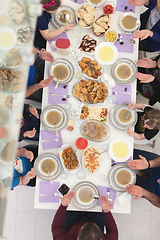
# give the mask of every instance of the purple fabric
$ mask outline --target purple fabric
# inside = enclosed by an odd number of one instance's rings
[[[42,142],[43,151],[44,150],[58,148],[60,148],[63,144],[62,139],[58,140],[60,141],[56,141]],[[58,132],[58,137],[57,137],[55,132],[50,132],[46,130],[41,130],[41,140],[50,140],[58,138],[61,138],[61,132]]]
[[[119,95],[115,95],[117,99],[115,103],[116,104],[123,103],[127,103],[128,105],[131,101],[131,94],[117,94]],[[120,85],[117,84],[112,88],[112,92],[116,92],[120,93],[127,92],[131,92],[131,85]],[[127,88],[127,91],[123,90],[126,88]]]
[[[116,164],[120,164],[128,162],[131,160],[131,156],[127,161],[123,162],[117,162],[112,159],[111,160],[111,165]]]
[[[96,186],[98,187],[100,194],[100,196],[104,195],[105,196],[108,198],[107,191],[107,187],[102,186],[98,185]],[[116,194],[116,190],[115,192],[112,188],[108,188],[110,189],[110,193],[109,198],[112,199],[111,203],[114,203],[115,202]],[[101,201],[99,201],[97,205],[100,206],[101,206]]]
[[[128,3],[128,0],[117,0],[116,9],[116,11],[125,12],[131,12],[129,11],[134,12],[135,12],[135,6],[133,6],[133,5]]]
[[[52,47],[51,44],[52,42],[58,40],[60,38],[68,39],[68,37],[66,33],[67,32],[62,32],[61,34],[53,39],[48,41],[51,49],[53,53],[55,50],[56,52],[56,48]]]
[[[134,48],[134,44],[130,43],[123,42],[123,41],[127,41],[127,39],[123,38],[122,39],[121,38],[118,38],[119,39],[113,44],[117,47],[118,51],[118,52],[122,52],[133,53]],[[131,34],[121,34],[121,36],[128,37],[126,38],[134,39]],[[120,41],[117,41],[120,40],[121,39],[121,41],[122,40],[123,44],[120,44]]]
[[[69,0],[71,1],[79,4],[83,4],[84,2],[84,0]]]
[[[47,194],[58,193],[57,189],[59,188],[60,184],[59,182],[53,182],[52,184],[49,182],[40,182],[40,185],[39,194]],[[58,203],[59,201],[59,196],[39,196],[39,202],[53,202]]]
[[[57,104],[64,104],[68,103],[68,98],[62,96],[58,96],[50,95],[50,93],[53,93],[62,95],[65,94],[63,95],[68,95],[68,89],[68,85],[66,85],[67,87],[65,88],[62,86],[58,86],[56,90],[55,88],[55,84],[50,84],[48,90],[49,88],[48,95],[48,103]],[[67,99],[65,100],[67,101],[62,101],[63,98]]]

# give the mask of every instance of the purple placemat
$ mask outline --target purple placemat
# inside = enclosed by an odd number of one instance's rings
[[[40,182],[40,185],[39,194],[49,194],[55,193],[57,192],[58,194],[57,188],[58,189],[60,185],[60,183],[58,182],[53,182],[53,184],[52,184],[49,182]],[[59,201],[59,196],[39,196],[39,202],[53,202],[58,203]]]
[[[120,94],[116,95],[117,100],[116,100],[115,104],[124,103],[125,103],[129,104],[131,101],[131,94]],[[120,85],[116,84],[112,89],[112,92],[116,92],[120,93],[127,92],[131,92],[131,85]],[[123,89],[127,88],[127,91],[126,91]]]
[[[107,191],[107,187],[102,186],[98,185],[96,186],[98,187],[100,194],[100,196],[103,195],[107,197],[108,199]],[[115,202],[116,194],[116,190],[115,192],[112,188],[108,188],[110,189],[110,193],[109,198],[112,199],[111,203],[114,203]],[[97,205],[100,206],[101,206],[101,200],[100,200]]]
[[[56,52],[56,48],[51,46],[51,43],[59,39],[60,38],[68,39],[68,37],[66,33],[67,32],[63,32],[58,36],[56,37],[51,40],[48,41],[51,49],[53,53],[55,50]]]
[[[53,93],[63,95],[63,94],[66,95],[68,94],[68,85],[65,85],[65,89],[64,86],[58,86],[56,90],[55,88],[55,84],[50,84],[48,90],[49,88],[48,93],[48,103],[57,104],[64,104],[68,103],[68,98],[67,98],[63,96],[58,96],[50,95],[50,93]],[[65,101],[61,100],[63,99],[67,99]]]
[[[128,3],[128,0],[117,0],[116,9],[116,11],[125,12],[131,12],[129,11],[134,12],[135,12],[135,6],[133,6],[133,5]]]
[[[61,138],[60,139],[59,141],[56,141],[42,142],[43,151],[44,150],[58,148],[60,148],[63,144],[61,134],[61,132],[58,132],[58,137],[57,137],[55,132],[50,132],[46,130],[41,130],[41,140],[50,140],[54,139],[53,140],[57,138]]]
[[[111,160],[111,165],[116,164],[120,164],[128,162],[131,160],[131,156],[127,161],[123,162],[117,162],[112,159]]]
[[[127,39],[123,38],[123,37],[126,37],[134,40],[134,39],[131,34],[120,34],[122,37],[122,38],[118,38],[118,40],[113,44],[117,47],[118,51],[118,52],[122,52],[133,53],[134,47],[133,45],[135,44],[129,43],[128,43],[122,41],[127,41]],[[123,42],[123,44],[121,43]]]
[[[83,4],[84,2],[84,0],[69,0],[71,1],[79,4]]]

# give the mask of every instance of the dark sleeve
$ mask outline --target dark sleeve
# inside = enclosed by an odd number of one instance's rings
[[[30,105],[28,104],[24,104],[23,114],[23,116],[25,112],[29,112],[29,109]]]
[[[54,240],[63,240],[67,239],[65,238],[66,232],[63,227],[64,221],[65,221],[66,211],[67,207],[65,207],[61,205],[60,206],[57,211],[53,220],[51,228],[52,235]]]
[[[147,140],[149,140],[153,138],[154,136],[158,134],[159,130],[157,129],[153,129],[151,130],[147,128],[145,128],[144,135]]]
[[[158,56],[152,59],[152,60],[157,62],[159,60],[160,56],[159,54]]]
[[[37,22],[37,26],[39,30],[47,30],[48,28],[48,20],[46,16],[45,15],[41,15],[43,16],[38,17]]]
[[[144,113],[148,112],[146,111],[151,111],[153,108],[149,106],[146,106],[144,109]]]
[[[118,231],[117,226],[111,212],[107,212],[109,213],[104,213],[104,217],[105,225],[107,232],[108,233],[104,234],[103,233],[102,240],[118,240]]]

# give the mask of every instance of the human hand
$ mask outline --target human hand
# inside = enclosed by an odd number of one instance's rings
[[[49,52],[42,48],[39,55],[40,57],[41,58],[46,61],[48,61],[52,63],[53,61],[54,63],[54,59],[53,55]]]
[[[60,197],[61,203],[63,206],[68,206],[75,194],[75,192],[73,191],[71,191],[69,192],[62,197]]]
[[[139,38],[140,40],[141,41],[149,37],[152,37],[153,36],[153,32],[149,30],[145,29],[143,30],[137,31],[132,34],[132,37],[135,38]]]
[[[144,157],[140,155],[139,154],[140,159],[133,160],[129,161],[128,166],[132,169],[134,169],[143,170],[148,168],[148,162],[145,157]]]
[[[30,180],[34,178],[36,176],[36,172],[35,172],[34,168],[30,168],[32,169],[28,172],[27,173],[27,174],[22,177],[22,185],[24,185],[28,184]]]
[[[138,6],[147,5],[145,4],[149,1],[145,0],[128,0],[128,3],[134,5],[134,6]]]
[[[130,185],[126,186],[126,191],[130,194],[135,196],[134,200],[135,199],[140,199],[143,195],[143,191],[145,190],[141,187],[136,185],[128,184]]]
[[[35,136],[37,129],[36,131],[34,127],[33,130],[27,131],[24,133],[24,137],[33,138]]]
[[[104,213],[105,212],[109,212],[112,208],[114,203],[110,203],[109,199],[105,196],[102,195],[100,199],[101,199],[101,207]]]
[[[134,131],[132,131],[128,126],[127,134],[132,137],[134,137]]]
[[[128,105],[128,109],[135,109],[136,108],[136,104],[132,102],[131,101]]]
[[[145,74],[138,72],[134,75],[140,80],[140,83],[147,83],[152,82],[155,78],[155,77],[149,74]]]
[[[67,24],[63,26],[63,27],[65,31],[69,31],[73,29],[74,25],[75,24]]]
[[[143,59],[137,60],[136,64],[138,67],[149,68],[155,68],[156,66],[156,61],[151,60],[153,59],[145,58],[143,56]]]
[[[36,108],[30,106],[29,108],[29,112],[33,115],[39,119],[39,117],[38,112]]]
[[[34,158],[34,155],[32,151],[30,151],[26,150],[25,153],[25,157],[31,160],[30,161],[31,163]]]
[[[42,88],[48,87],[50,85],[54,78],[54,76],[52,76],[48,78],[40,81],[39,84],[39,89]]]

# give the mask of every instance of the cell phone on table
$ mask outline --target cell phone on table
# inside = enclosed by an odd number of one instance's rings
[[[67,185],[63,183],[58,189],[58,190],[63,196],[68,193],[70,189]]]

